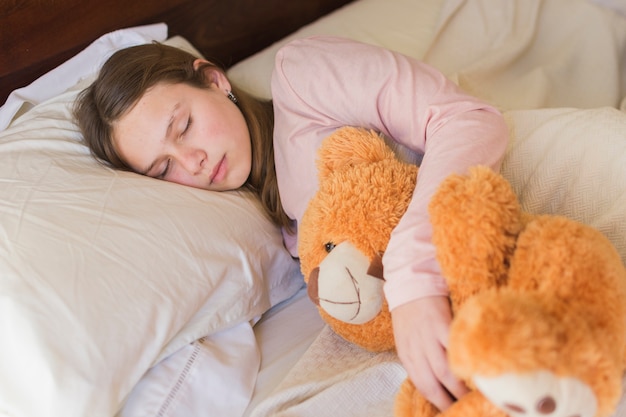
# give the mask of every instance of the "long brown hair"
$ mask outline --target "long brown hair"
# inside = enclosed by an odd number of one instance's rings
[[[146,91],[158,83],[183,83],[200,88],[206,87],[205,70],[208,66],[212,66],[224,72],[222,68],[208,62],[194,70],[195,56],[180,49],[157,43],[151,43],[127,48],[116,52],[104,64],[96,80],[78,96],[74,109],[75,119],[84,136],[85,141],[91,152],[96,158],[116,169],[132,171],[131,167],[123,160],[115,148],[113,141],[113,124],[136,104]],[[257,99],[231,83],[232,92],[237,99],[237,104],[245,119],[250,133],[252,148],[252,163],[251,172],[244,186],[259,197],[262,205],[274,223],[291,231],[292,223],[282,208],[278,191],[274,161],[273,138],[273,107],[271,101]]]

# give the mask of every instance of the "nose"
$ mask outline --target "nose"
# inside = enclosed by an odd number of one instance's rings
[[[196,175],[200,173],[203,169],[206,162],[207,157],[205,152],[199,149],[191,148],[181,148],[178,152],[178,160],[180,164],[188,173],[192,175]]]

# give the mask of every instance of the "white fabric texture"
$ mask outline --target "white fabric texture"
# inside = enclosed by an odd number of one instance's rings
[[[261,367],[258,374],[253,396],[243,417],[248,417],[252,410],[276,388],[314,341],[325,325],[320,316],[316,307],[308,297],[306,287],[303,287],[294,297],[274,307],[264,315],[259,322],[255,324],[254,330],[261,354]]]
[[[275,391],[253,411],[252,417],[312,417],[327,416],[358,417],[362,416],[381,417],[393,416],[393,405],[398,386],[406,377],[406,372],[400,363],[395,352],[372,353],[360,348],[338,336],[329,327],[325,327],[306,353]]]
[[[194,341],[255,318],[275,304],[293,295],[303,285],[299,267],[283,246],[280,230],[269,221],[255,197],[243,192],[217,193],[204,191],[105,168],[91,157],[70,115],[73,99],[90,78],[84,73],[85,81],[67,92],[43,102],[15,120],[10,127],[0,133],[0,279],[0,327],[3,331],[0,347],[0,410],[7,415],[23,417],[76,416],[110,417],[115,414],[140,378],[156,363]],[[253,387],[247,387],[243,395],[249,397]]]
[[[497,8],[491,0],[447,0],[443,7],[433,40],[424,56],[425,61],[436,67],[467,91],[486,100],[504,110],[555,107],[592,108],[606,106],[618,107],[626,94],[626,19],[587,0],[515,0],[499,3]]]
[[[242,323],[230,329],[205,337],[185,346],[179,351],[160,362],[157,366],[149,371],[136,386],[123,408],[115,417],[184,417],[210,415],[225,417],[234,417],[241,416],[250,401],[250,394],[254,388],[260,364],[260,354],[252,327],[249,323]]]
[[[614,11],[614,12],[626,17],[626,1],[622,0],[589,0],[599,5],[607,8]]]
[[[510,111],[504,114],[512,132],[512,140],[501,170],[503,175],[510,181],[524,209],[532,213],[563,215],[594,227],[606,235],[620,253],[622,260],[626,265],[626,128],[626,112],[609,107],[592,109],[579,109],[567,108]]]

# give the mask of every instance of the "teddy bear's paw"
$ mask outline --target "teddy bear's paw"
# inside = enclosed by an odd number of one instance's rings
[[[504,411],[512,417],[593,417],[597,410],[597,399],[590,387],[579,379],[567,377],[559,377],[547,371],[539,371],[525,374],[505,374],[495,377],[485,377],[475,376],[473,380],[478,390],[495,405]]]
[[[394,416],[399,417],[413,417],[417,416],[422,417],[433,417],[441,414],[439,410],[431,403],[418,391],[416,389],[412,382],[407,378],[401,385],[395,400],[394,409]]]

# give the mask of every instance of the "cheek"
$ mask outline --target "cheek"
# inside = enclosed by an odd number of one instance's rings
[[[246,181],[252,170],[252,146],[250,136],[248,135],[246,130],[245,134],[238,135],[236,146],[238,150],[241,167],[242,174],[243,178],[244,183]]]
[[[201,188],[194,179],[194,177],[190,176],[184,169],[180,169],[176,167],[172,169],[170,173],[165,180],[169,182],[192,187]]]

